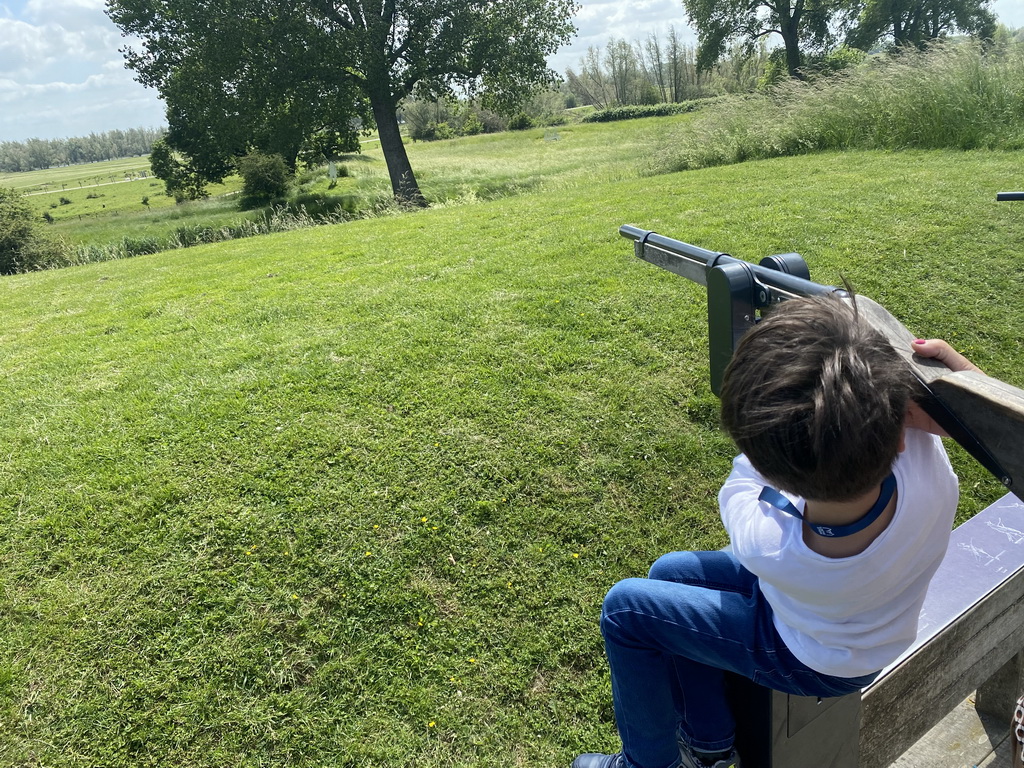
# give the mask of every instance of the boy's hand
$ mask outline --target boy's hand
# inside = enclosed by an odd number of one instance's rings
[[[946,341],[937,339],[915,339],[912,345],[913,352],[921,357],[934,358],[945,364],[951,371],[958,371],[969,370],[984,373],[965,357],[950,346]]]
[[[952,371],[975,371],[983,374],[981,370],[943,340],[935,339],[915,339],[912,348],[914,353],[923,357],[937,359]],[[904,423],[906,427],[918,429],[943,437],[950,437],[913,399],[908,405]]]

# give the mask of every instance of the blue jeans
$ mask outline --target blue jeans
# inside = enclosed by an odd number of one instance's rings
[[[648,579],[632,578],[615,584],[605,598],[600,622],[610,668],[615,715],[626,761],[633,768],[675,768],[680,760],[677,738],[700,751],[728,750],[733,744],[735,723],[725,695],[725,671],[735,672],[763,686],[798,695],[839,696],[861,689],[877,675],[846,679],[814,672],[791,654],[773,626],[772,611],[760,591],[756,577],[741,566],[730,553],[716,552],[673,552],[656,560]]]

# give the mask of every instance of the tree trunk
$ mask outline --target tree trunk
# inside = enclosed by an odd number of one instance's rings
[[[804,77],[800,70],[802,62],[799,47],[799,24],[802,7],[800,3],[793,9],[789,8],[788,3],[782,2],[778,10],[780,33],[783,39],[788,73],[791,77],[802,80]]]
[[[428,205],[417,184],[399,129],[396,106],[393,99],[386,95],[371,92],[370,98],[382,150],[388,170],[395,198],[401,203],[424,207]]]

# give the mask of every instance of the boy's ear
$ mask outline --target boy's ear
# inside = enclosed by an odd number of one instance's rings
[[[904,452],[906,445],[906,430],[908,426],[904,425],[900,432],[898,447],[898,453]]]

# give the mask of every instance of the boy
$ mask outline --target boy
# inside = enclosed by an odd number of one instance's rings
[[[829,297],[787,300],[743,337],[725,374],[722,392],[722,424],[741,450],[719,495],[721,515],[731,541],[731,552],[677,552],[663,556],[652,567],[648,579],[627,579],[615,585],[605,598],[601,621],[611,673],[616,720],[623,747],[618,755],[583,754],[573,762],[575,768],[739,768],[734,746],[734,721],[725,698],[724,671],[736,672],[768,687],[799,695],[836,696],[860,690],[913,642],[927,585],[945,553],[958,499],[957,481],[938,437],[914,427],[926,421],[910,400],[916,384],[905,363],[882,337],[858,317],[851,301]]]

